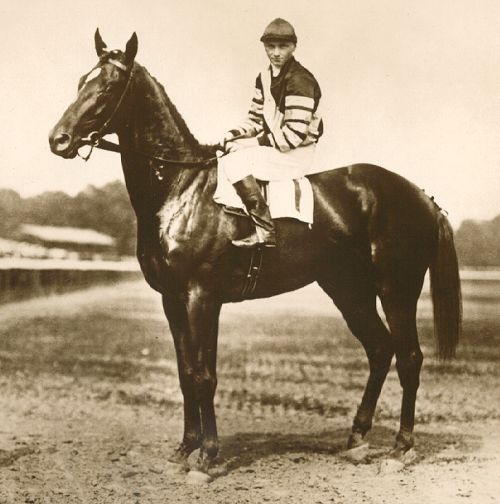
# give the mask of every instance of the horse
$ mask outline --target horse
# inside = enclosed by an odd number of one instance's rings
[[[217,384],[216,365],[219,316],[222,304],[277,295],[316,282],[338,307],[351,332],[362,343],[370,366],[368,379],[347,440],[347,450],[366,445],[365,436],[372,426],[375,408],[394,355],[402,393],[400,424],[391,456],[402,458],[414,444],[415,405],[423,356],[418,340],[416,310],[426,271],[430,270],[435,336],[439,358],[448,359],[454,357],[461,328],[461,297],[457,258],[451,225],[439,206],[414,184],[387,169],[369,164],[354,164],[309,175],[314,197],[314,221],[312,226],[292,219],[276,219],[277,247],[261,250],[260,273],[252,289],[246,289],[249,266],[255,252],[234,247],[230,240],[248,235],[252,225],[249,219],[228,213],[212,199],[217,182],[216,145],[202,145],[196,140],[162,86],[136,59],[138,44],[136,33],[127,41],[125,51],[108,49],[97,29],[94,38],[98,61],[95,67],[80,79],[77,96],[48,135],[52,153],[72,160],[84,144],[119,151],[129,197],[137,219],[137,257],[146,282],[160,294],[176,350],[180,386],[183,396],[184,436],[169,457],[169,461],[187,465],[187,457],[198,448],[197,469],[206,472],[214,465],[219,448],[214,399]],[[102,136],[116,132],[120,144],[112,144]],[[387,325],[376,310],[379,297]]]

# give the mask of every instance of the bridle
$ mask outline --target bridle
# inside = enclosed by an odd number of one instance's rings
[[[99,148],[99,145],[107,129],[117,114],[124,100],[128,90],[130,87],[134,73],[134,69],[133,64],[130,70],[126,84],[118,101],[109,117],[98,130],[90,132],[88,136],[81,139],[83,145],[90,145],[90,150],[87,155],[83,156],[78,153],[78,154],[84,161],[88,161],[92,153],[94,147]],[[108,62],[114,65],[118,68],[126,72],[128,70],[125,64],[109,57]]]
[[[90,132],[88,136],[81,139],[82,146],[86,145],[90,147],[90,151],[85,155],[78,154],[84,161],[88,161],[92,153],[94,148],[119,153],[130,153],[138,155],[152,161],[156,161],[159,165],[154,167],[155,174],[159,181],[163,179],[162,170],[167,164],[195,168],[207,168],[213,164],[219,157],[226,155],[224,152],[221,156],[216,156],[198,161],[184,161],[172,159],[168,159],[142,152],[135,149],[124,149],[119,144],[103,139],[107,129],[119,111],[130,87],[134,74],[134,65],[131,66],[126,84],[118,101],[109,117],[98,130]],[[111,58],[107,61],[126,72],[128,69],[126,65],[114,59]]]

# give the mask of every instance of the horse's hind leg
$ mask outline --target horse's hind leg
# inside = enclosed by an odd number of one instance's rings
[[[408,297],[399,292],[390,291],[380,296],[390,329],[396,356],[396,366],[403,393],[401,409],[400,428],[396,441],[394,455],[399,456],[411,448],[414,444],[413,432],[415,417],[415,406],[421,368],[423,360],[423,355],[419,346],[416,322],[417,297],[413,296]]]
[[[332,299],[341,312],[351,331],[362,344],[369,360],[369,376],[362,399],[353,422],[352,431],[348,441],[348,448],[354,448],[362,444],[364,437],[371,427],[374,413],[379,396],[390,366],[393,354],[391,335],[377,313],[375,291],[369,275],[366,270],[366,263],[361,262],[355,255],[348,253],[338,254],[332,259],[333,266],[328,277],[318,281],[319,284]]]
[[[376,311],[376,307],[367,308],[364,313],[354,310],[344,316],[351,330],[363,345],[369,361],[369,375],[362,399],[353,422],[351,434],[348,441],[348,448],[353,448],[359,445],[371,426],[376,406],[392,360],[393,350],[390,334]]]

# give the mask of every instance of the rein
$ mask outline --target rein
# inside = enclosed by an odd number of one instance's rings
[[[91,147],[112,152],[121,153],[130,153],[138,155],[150,160],[160,163],[159,169],[163,168],[166,165],[172,165],[195,168],[204,168],[208,167],[219,158],[226,155],[226,152],[220,156],[213,156],[213,157],[197,161],[184,161],[164,158],[150,154],[134,149],[124,149],[119,144],[106,140],[101,137],[96,137],[92,140],[90,140],[91,133],[87,139],[82,139],[86,145],[91,145]],[[90,156],[90,152],[89,155],[83,158],[86,162]]]

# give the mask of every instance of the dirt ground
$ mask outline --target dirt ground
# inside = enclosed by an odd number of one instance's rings
[[[465,309],[464,337],[456,360],[443,365],[434,359],[429,300],[421,301],[419,324],[425,360],[417,405],[416,458],[403,468],[390,463],[387,456],[398,427],[400,389],[395,370],[391,370],[379,403],[366,457],[360,464],[345,457],[345,442],[368,373],[364,353],[326,297],[314,287],[269,300],[225,306],[221,318],[217,407],[221,452],[219,474],[209,485],[191,484],[188,475],[165,460],[182,436],[182,414],[174,352],[158,296],[140,281],[0,306],[0,503],[251,503],[274,502],[299,503],[494,503],[500,501],[500,293],[497,282],[469,282],[464,285]]]

